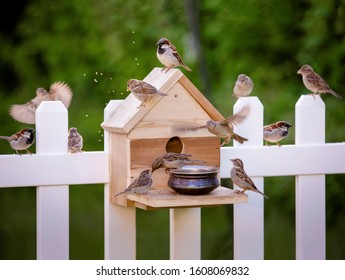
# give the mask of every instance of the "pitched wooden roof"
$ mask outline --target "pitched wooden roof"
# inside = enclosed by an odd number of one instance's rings
[[[155,106],[164,97],[158,96],[146,102],[144,106],[139,107],[141,102],[135,98],[131,93],[122,103],[121,105],[117,107],[108,120],[103,122],[101,126],[107,131],[122,133],[129,133]],[[151,84],[161,91],[167,93],[178,81],[212,119],[218,121],[224,119],[224,118],[207,99],[193,84],[179,69],[171,69],[166,73],[161,71],[162,68],[154,68],[143,80]]]

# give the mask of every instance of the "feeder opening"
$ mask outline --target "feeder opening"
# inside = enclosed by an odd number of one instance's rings
[[[169,139],[166,145],[166,152],[168,152],[181,153],[183,150],[183,144],[182,140],[178,137],[177,138],[176,136]]]

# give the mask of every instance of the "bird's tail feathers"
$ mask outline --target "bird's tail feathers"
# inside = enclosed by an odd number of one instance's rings
[[[187,132],[199,130],[199,129],[206,128],[206,125],[197,125],[188,123],[184,124],[182,123],[178,123],[180,124],[173,124],[172,127],[172,131],[175,133]]]
[[[168,94],[158,91],[156,92],[161,96],[168,96]]]
[[[246,141],[248,141],[248,139],[243,137],[239,135],[234,133],[233,138],[233,139],[242,144]]]
[[[126,191],[121,191],[123,192],[120,192],[114,195],[114,197],[116,197],[122,194],[126,193]]]
[[[10,137],[8,136],[0,136],[0,139],[6,140],[6,141],[10,142]]]
[[[330,93],[334,96],[339,99],[342,99],[342,96],[341,96],[337,93],[335,91],[331,90]]]
[[[258,190],[256,190],[256,192],[262,195],[267,199],[271,199],[270,198],[260,191]]]
[[[191,72],[192,70],[185,64],[183,63],[181,64],[186,70]]]

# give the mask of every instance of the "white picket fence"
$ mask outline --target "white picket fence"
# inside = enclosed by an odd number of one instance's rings
[[[0,155],[0,187],[37,186],[37,259],[69,259],[69,185],[104,183],[105,251],[105,259],[136,259],[136,223],[135,208],[118,206],[109,202],[109,173],[108,134],[104,133],[105,141],[104,151],[67,154],[68,112],[61,102],[43,102],[38,109],[36,115],[36,155]],[[242,145],[236,143],[231,147],[222,147],[221,152],[221,178],[229,178],[232,165],[229,159],[237,157],[244,161],[247,173],[252,177],[258,188],[263,191],[265,176],[296,176],[296,259],[325,259],[325,210],[325,174],[334,174],[345,173],[345,143],[333,143],[325,144],[325,104],[319,97],[301,96],[295,107],[295,145],[285,145],[280,148],[263,146],[262,134],[264,107],[256,96],[238,100],[234,107],[235,112],[241,108],[244,102],[249,102],[252,108],[251,113],[244,123],[236,127],[236,132],[250,139]],[[234,205],[234,259],[264,259],[264,198],[248,191],[249,203]],[[201,259],[201,208],[178,208],[170,210],[170,259]],[[114,100],[109,103],[105,110],[105,120],[111,113],[122,101]]]

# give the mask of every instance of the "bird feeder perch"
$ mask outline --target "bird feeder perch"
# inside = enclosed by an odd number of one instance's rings
[[[202,195],[181,195],[169,188],[167,184],[169,177],[163,168],[157,170],[152,174],[153,184],[148,193],[140,195],[136,194],[126,194],[115,197],[113,196],[122,191],[145,169],[151,169],[152,162],[158,157],[168,152],[186,153],[192,155],[192,159],[204,160],[209,165],[220,167],[220,139],[205,129],[190,129],[175,130],[175,126],[190,127],[204,126],[208,120],[212,119],[218,121],[224,119],[223,117],[181,71],[177,69],[172,69],[166,73],[161,71],[161,68],[154,68],[143,80],[169,96],[157,96],[146,102],[144,106],[140,106],[141,102],[131,94],[112,112],[110,118],[100,125],[109,132],[110,174],[110,196],[113,203],[124,206],[132,206],[145,209],[206,206],[247,202],[247,195],[234,193],[231,189],[220,186],[208,194]]]

